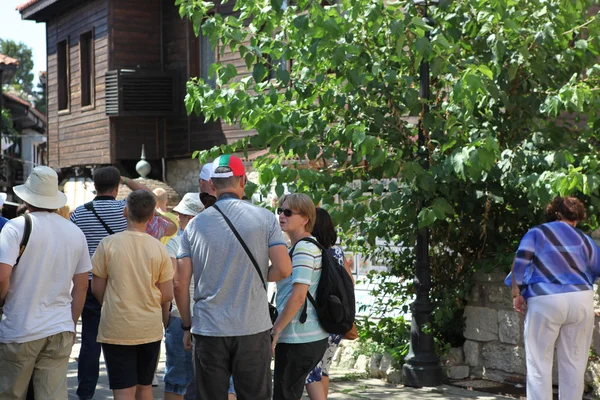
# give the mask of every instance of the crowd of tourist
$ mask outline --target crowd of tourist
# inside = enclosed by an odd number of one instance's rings
[[[104,358],[114,399],[150,400],[163,338],[166,349],[164,399],[300,400],[305,389],[311,400],[326,400],[329,391],[328,370],[339,340],[356,334],[355,326],[345,334],[331,329],[319,301],[320,284],[332,266],[348,268],[329,214],[315,205],[309,196],[298,192],[280,197],[276,214],[243,199],[247,173],[240,158],[224,154],[202,168],[199,179],[200,192],[186,194],[170,213],[165,190],[151,191],[139,182],[121,176],[117,167],[97,168],[93,175],[97,197],[69,212],[54,169],[36,166],[24,184],[12,189],[25,205],[24,214],[11,220],[0,218],[0,399],[67,399],[67,367],[81,317],[81,346],[78,358],[77,395],[80,399],[93,399],[98,381],[101,353]],[[560,398],[582,398],[583,379],[594,323],[593,284],[600,274],[600,252],[595,242],[575,227],[586,218],[585,206],[575,197],[556,197],[546,209],[546,223],[531,228],[520,243],[506,284],[512,288],[514,309],[526,315],[524,338],[526,350],[528,399],[547,399],[552,397],[552,358],[557,349]],[[269,306],[266,282],[276,282],[276,310]],[[132,190],[126,200],[116,200],[120,184]],[[343,272],[337,280],[344,281],[353,293],[351,279]],[[0,208],[7,196],[0,194]],[[275,357],[273,377],[270,360]]]
[[[327,399],[327,373],[332,353],[343,335],[330,335],[320,324],[315,308],[306,298],[316,296],[322,269],[322,250],[305,238],[316,240],[344,266],[344,259],[329,215],[304,194],[291,194],[281,197],[277,214],[243,200],[247,174],[240,158],[224,154],[202,168],[199,181],[200,193],[187,193],[169,213],[166,191],[157,189],[153,192],[139,182],[123,177],[115,167],[100,167],[92,174],[97,197],[69,212],[66,197],[59,189],[57,172],[44,166],[35,167],[25,183],[12,189],[27,207],[25,214],[9,221],[0,220],[0,344],[0,399],[67,399],[67,370],[78,323],[81,318],[81,346],[77,361],[78,398],[93,399],[98,381],[101,353],[104,358],[114,399],[152,399],[152,387],[163,338],[166,349],[164,399],[299,399],[305,387],[312,400]],[[265,282],[277,282],[277,319],[272,319]],[[132,190],[126,200],[116,200],[120,184]],[[271,374],[271,359],[275,357],[274,380]]]

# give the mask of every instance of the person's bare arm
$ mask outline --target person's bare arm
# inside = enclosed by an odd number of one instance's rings
[[[92,280],[92,293],[101,305],[103,304],[103,299],[105,292],[107,284],[107,279],[98,277],[99,276],[93,275]]]
[[[268,270],[267,279],[268,282],[275,282],[286,278],[290,276],[292,271],[292,264],[285,245],[276,245],[269,248],[269,258],[271,261],[271,265]]]
[[[173,280],[168,280],[168,281],[161,283],[157,283],[157,287],[161,293],[161,304],[169,303],[169,302],[173,300],[174,296],[173,289]]]
[[[520,289],[516,280],[514,268],[515,266],[516,257],[515,256],[511,269],[511,290],[513,301],[513,306],[516,311],[522,314],[525,314],[527,308],[527,304],[525,299],[520,293]]]
[[[171,302],[166,302],[168,303],[164,303],[161,305],[162,309],[162,315],[163,325],[165,329],[166,329],[169,323],[170,317],[170,310]]]
[[[8,293],[10,285],[10,278],[12,271],[12,266],[4,263],[0,263],[0,308],[4,305],[6,297]]]
[[[273,346],[273,350],[282,330],[289,324],[300,309],[303,306],[307,296],[309,285],[298,283],[294,283],[292,287],[292,292],[284,308],[277,318],[272,329]]]
[[[190,300],[189,287],[191,282],[192,272],[192,263],[191,258],[185,257],[177,260],[175,268],[175,275],[174,279],[175,283],[175,301],[181,317],[183,325],[190,326],[192,321],[191,322]]]
[[[76,325],[81,315],[84,305],[87,293],[88,287],[88,272],[83,273],[75,274],[72,279],[73,285],[71,292],[72,302],[71,307],[71,311],[74,324]]]
[[[121,176],[120,181],[120,183],[125,185],[130,189],[133,191],[140,190],[145,190],[151,192],[149,193],[154,193],[147,186],[139,182],[129,178]]]

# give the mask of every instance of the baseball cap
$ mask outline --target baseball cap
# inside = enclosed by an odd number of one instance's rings
[[[203,165],[203,166],[200,173],[200,179],[207,181],[210,180],[211,176],[212,167],[212,163],[207,163]]]
[[[243,164],[241,160],[234,156],[229,154],[225,154],[218,157],[213,161],[212,166],[211,178],[224,178],[244,176],[245,174],[245,169]],[[215,171],[219,170],[219,172]]]

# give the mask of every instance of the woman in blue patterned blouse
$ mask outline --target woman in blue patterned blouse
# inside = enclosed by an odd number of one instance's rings
[[[600,274],[599,248],[593,240],[575,227],[586,218],[585,206],[575,197],[556,197],[546,208],[546,222],[529,230],[522,239],[514,259],[511,273],[507,276],[505,283],[512,288],[514,310],[526,315],[524,337],[526,352],[527,376],[527,399],[552,399],[552,369],[554,348],[556,347],[559,378],[560,399],[582,399],[584,387],[584,377],[592,335],[594,319],[593,283]]]

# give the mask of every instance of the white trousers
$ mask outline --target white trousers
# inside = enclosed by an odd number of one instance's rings
[[[593,290],[539,296],[528,298],[525,322],[525,338],[527,373],[527,400],[552,400],[552,371],[554,350],[556,346],[559,382],[559,399],[564,400],[582,400],[584,388],[584,375],[587,364],[594,323]]]

